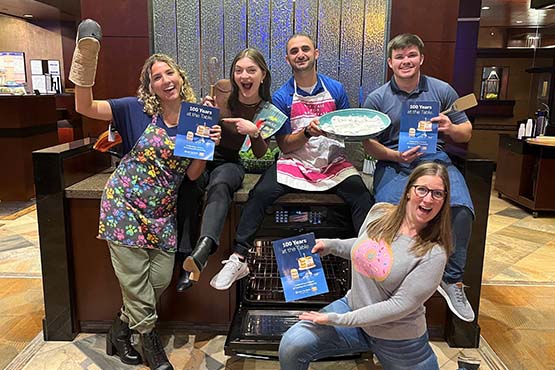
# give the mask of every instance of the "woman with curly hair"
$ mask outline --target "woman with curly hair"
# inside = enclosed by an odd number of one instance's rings
[[[175,212],[177,190],[185,176],[193,180],[200,176],[205,167],[205,161],[173,156],[181,103],[195,101],[195,96],[184,72],[170,57],[162,54],[154,54],[146,60],[141,72],[137,97],[103,100],[94,100],[92,92],[101,37],[100,25],[91,20],[85,20],[79,25],[77,41],[70,72],[70,80],[75,83],[75,109],[81,114],[94,119],[112,121],[122,138],[124,157],[109,179],[103,192],[100,209],[99,238],[107,241],[113,267],[121,288],[123,305],[107,335],[106,342],[106,354],[119,356],[122,362],[129,364],[141,364],[141,355],[131,345],[131,329],[141,334],[143,354],[150,369],[164,370],[173,369],[165,353],[161,341],[154,328],[157,320],[156,302],[171,281],[177,242]],[[209,136],[218,144],[221,134],[220,126],[214,125]]]

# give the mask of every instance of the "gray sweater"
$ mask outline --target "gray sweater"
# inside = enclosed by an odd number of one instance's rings
[[[368,223],[381,216],[382,212],[376,211],[377,203],[369,212],[359,232],[358,238],[344,240],[338,239],[323,239],[325,246],[324,254],[333,254],[352,261],[352,285],[347,295],[348,302],[353,312],[342,314],[330,313],[328,317],[331,325],[360,327],[371,336],[384,339],[397,340],[417,338],[426,332],[425,310],[424,303],[436,290],[441,280],[447,259],[444,249],[439,245],[434,246],[430,251],[421,257],[416,257],[410,250],[413,238],[399,234],[390,246],[383,241],[377,242],[369,238],[366,231]]]

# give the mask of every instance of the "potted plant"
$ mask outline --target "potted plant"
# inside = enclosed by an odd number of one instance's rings
[[[279,148],[275,147],[274,149],[269,148],[263,157],[257,159],[253,154],[251,149],[245,152],[240,152],[241,161],[247,173],[253,173],[258,174],[262,173],[273,164],[279,155]]]

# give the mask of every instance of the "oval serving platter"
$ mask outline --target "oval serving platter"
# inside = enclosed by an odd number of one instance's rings
[[[351,108],[334,111],[326,114],[319,117],[320,124],[319,128],[329,136],[349,141],[359,141],[377,136],[391,124],[390,118],[383,113],[375,110],[363,108]],[[345,123],[349,122],[349,127],[347,131],[344,127],[334,127],[334,122],[337,123],[337,118]]]

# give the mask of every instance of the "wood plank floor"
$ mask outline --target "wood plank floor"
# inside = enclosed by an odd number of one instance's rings
[[[482,335],[507,367],[512,370],[534,370],[555,369],[555,214],[545,213],[534,219],[529,212],[512,203],[497,197],[497,192],[492,191],[489,214],[479,321],[482,331]]]
[[[555,369],[555,317],[554,313],[555,293],[555,286],[499,286],[487,285],[482,287],[481,310],[479,321],[483,336],[509,369],[538,370]]]

